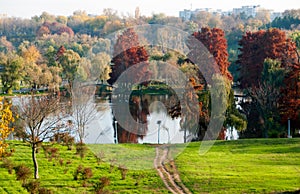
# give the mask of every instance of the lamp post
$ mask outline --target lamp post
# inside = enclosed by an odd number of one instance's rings
[[[161,120],[159,120],[157,121],[158,127],[158,144],[160,144],[160,128]]]
[[[288,118],[288,138],[293,138],[291,137],[290,128],[290,118]]]
[[[118,121],[116,120],[114,121],[115,127],[115,137],[114,141],[115,139],[115,144],[118,144],[118,134],[117,125]]]

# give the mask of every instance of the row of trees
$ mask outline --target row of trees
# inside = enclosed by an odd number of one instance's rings
[[[126,27],[142,24],[158,24],[175,26],[181,29],[188,29],[192,31],[200,27],[215,27],[222,28],[226,32],[232,31],[233,29],[254,30],[266,25],[270,25],[271,19],[268,11],[259,11],[255,17],[247,17],[243,12],[239,15],[221,15],[204,11],[199,12],[196,14],[192,15],[191,21],[182,21],[180,18],[167,16],[162,13],[153,15],[149,17],[143,16],[138,9],[136,15],[124,15],[120,16],[114,9],[104,9],[102,15],[91,15],[83,11],[76,11],[70,16],[56,16],[46,12],[44,12],[39,16],[35,16],[30,19],[9,18],[3,17],[1,19],[1,36],[5,36],[16,39],[21,38],[15,36],[20,36],[29,38],[33,38],[36,34],[40,35],[54,33],[60,34],[66,32],[72,35],[73,33],[88,34],[94,36],[102,36]],[[283,14],[282,18],[277,18],[271,26],[273,26],[280,21],[282,22],[280,27],[284,27],[288,29],[292,28],[296,29],[299,24],[295,21],[299,18],[299,9],[297,10],[286,10]],[[292,19],[295,23],[290,23]]]
[[[252,98],[252,102],[243,102],[242,106],[249,123],[247,131],[255,131],[252,135],[258,136],[267,136],[267,129],[276,127],[280,129],[289,117],[296,123],[298,118],[298,82],[297,82],[299,59],[296,44],[290,39],[288,39],[283,31],[274,29],[266,31],[260,31],[253,33],[247,33],[240,42],[241,49],[241,53],[237,62],[240,67],[240,77],[241,89],[247,89],[246,94]],[[102,39],[95,43],[96,47],[92,47],[87,44],[86,48],[90,48],[90,52],[93,56],[92,60],[88,58],[88,54],[80,54],[71,49],[67,49],[62,45],[56,50],[50,45],[42,57],[37,47],[26,42],[20,45],[17,52],[7,51],[7,54],[4,53],[2,58],[4,69],[2,81],[4,87],[7,91],[21,80],[33,87],[48,86],[55,83],[57,88],[62,79],[66,80],[67,86],[71,91],[72,85],[75,79],[82,80],[86,80],[92,73],[97,79],[97,75],[106,75],[104,80],[109,78],[110,67],[106,65],[110,62],[109,56],[103,52],[96,54],[92,53],[101,50],[106,50],[106,41]],[[118,38],[117,42],[114,46],[113,71],[110,75],[109,83],[113,84],[122,72],[140,62],[148,62],[149,56],[146,51],[152,52],[153,48],[147,48],[139,46],[138,37],[132,29],[128,29]],[[191,75],[190,80],[195,89],[202,94],[196,98],[203,99],[199,101],[200,110],[200,120],[199,125],[205,131],[209,122],[210,109],[209,98],[210,94],[207,90],[207,85],[200,71],[188,60],[182,60],[182,56],[169,52],[160,58],[157,54],[150,57],[151,60],[158,60],[167,61],[180,68],[186,73]],[[224,32],[220,29],[214,28],[202,28],[200,32],[196,32],[192,35],[204,45],[214,57],[220,71],[223,76],[232,81],[232,76],[228,71],[229,65],[226,40]],[[245,126],[242,116],[233,107],[234,102],[233,95],[229,95],[231,98],[227,104],[230,105],[232,113],[227,112],[228,117],[233,116],[225,124],[232,123],[239,123],[240,126]],[[60,81],[55,82],[46,75],[52,71],[47,69],[55,68],[52,72]],[[143,77],[148,70],[147,63],[146,63],[143,69],[137,70]],[[46,50],[42,45],[48,44],[47,41],[38,39],[41,50]],[[198,135],[199,139],[204,134],[202,130]],[[297,40],[298,36],[295,32],[293,39]],[[46,79],[45,84],[39,84],[44,82],[39,79]],[[13,60],[9,59],[10,55],[14,56]],[[227,94],[233,93],[229,88]],[[64,35],[57,36],[49,35],[51,37],[59,37]],[[134,75],[138,81],[139,75]],[[264,129],[264,135],[262,133],[260,129]],[[49,40],[48,35],[44,39]],[[259,119],[252,121],[251,118]],[[46,62],[49,65],[42,65]],[[188,57],[193,57],[191,53]],[[127,50],[124,52],[119,52],[123,50]],[[26,64],[25,68],[22,64]],[[42,68],[39,72],[38,68]]]
[[[162,102],[167,107],[169,115],[174,118],[180,116],[182,119],[181,125],[182,129],[188,130],[191,136],[200,140],[204,138],[211,116],[211,102],[210,97],[212,94],[209,88],[212,81],[205,80],[205,77],[211,79],[219,72],[221,77],[215,78],[214,82],[222,82],[217,79],[224,79],[226,84],[225,93],[225,98],[219,100],[224,100],[224,112],[227,108],[227,117],[224,126],[229,125],[243,131],[246,127],[246,122],[244,117],[237,111],[231,86],[232,77],[228,69],[229,63],[227,49],[227,44],[224,31],[217,28],[203,28],[199,31],[192,34],[190,40],[187,44],[191,51],[187,56],[183,56],[182,53],[177,53],[166,47],[158,48],[140,46],[136,32],[129,28],[122,33],[118,38],[114,47],[115,56],[112,61],[113,67],[109,83],[113,84],[118,79],[121,74],[129,69],[133,73],[128,76],[133,78],[128,80],[135,83],[151,74],[155,74],[157,70],[149,68],[149,58],[151,63],[160,63],[165,66],[164,62],[173,65],[175,68],[184,72],[189,80],[189,84],[185,86],[185,99],[181,102],[175,97],[173,103]],[[148,106],[151,102],[144,103],[143,96],[135,96],[130,105],[131,115],[126,115],[131,118],[131,116],[138,122],[143,123],[147,122],[145,115],[149,114]],[[138,133],[139,129],[133,130],[131,125],[123,126],[118,124],[119,142],[137,142],[138,138],[147,133]],[[212,55],[216,64],[213,62],[205,67],[199,69],[199,64],[195,64],[192,59],[204,57],[203,63],[206,63]],[[160,69],[166,73],[173,70],[166,70]],[[206,47],[207,51],[203,50],[202,44]],[[179,78],[174,77],[170,79],[178,80]],[[147,86],[148,82],[140,84]],[[171,96],[170,101],[173,101],[173,96]],[[196,38],[200,42],[195,42]],[[150,59],[148,56],[150,52]],[[147,129],[142,130],[147,131]]]
[[[237,81],[238,88],[245,94],[240,103],[241,109],[237,111],[233,91],[229,83],[227,90],[228,98],[226,104],[226,119],[223,127],[234,127],[241,131],[246,130],[241,134],[246,137],[263,137],[284,135],[284,131],[286,131],[286,124],[288,119],[292,120],[294,130],[299,120],[299,109],[300,105],[299,86],[299,56],[298,49],[295,42],[286,36],[285,32],[278,29],[270,29],[246,33],[239,42],[240,48],[240,53],[236,62],[239,68],[239,78]],[[216,67],[212,66],[202,72],[192,61],[201,55],[194,50],[198,48],[195,41],[191,41],[188,45],[191,51],[185,60],[179,55],[170,51],[166,54],[156,55],[149,58],[155,60],[170,61],[171,64],[180,68],[189,76],[190,83],[197,92],[197,96],[190,95],[190,102],[196,98],[199,102],[199,123],[196,125],[201,127],[196,134],[198,139],[202,139],[209,123],[211,111],[210,95],[212,95],[208,89],[207,80],[204,79],[203,73],[209,74],[210,79],[212,78]],[[227,44],[224,32],[220,29],[216,28],[203,28],[199,31],[192,34],[192,36],[199,40],[208,50],[213,56],[221,75],[231,82],[232,76],[228,70],[229,66],[227,49]],[[125,71],[131,66],[142,61],[147,61],[147,54],[143,54],[137,55],[139,47],[133,46],[113,59],[114,63],[114,67],[112,75],[111,84],[115,81],[121,73]],[[120,36],[114,49],[118,52],[116,48],[125,47],[129,44],[138,45],[136,35],[130,28]],[[181,113],[174,114],[174,110],[168,110],[173,115],[177,116]],[[175,57],[179,60],[175,64],[172,59]],[[295,33],[292,39],[297,40],[297,36]],[[182,126],[188,126],[187,124],[182,123]],[[249,122],[247,127],[246,119]],[[141,74],[146,74],[142,70]],[[194,110],[191,106],[189,110]],[[195,133],[191,128],[191,133]],[[123,60],[119,60],[120,56]],[[189,126],[193,126],[190,122]]]
[[[0,18],[0,36],[5,37],[7,41],[2,41],[7,46],[16,48],[25,40],[32,42],[38,37],[42,38],[43,36],[67,34],[71,37],[81,35],[102,38],[118,30],[137,25],[150,24],[156,24],[172,26],[192,33],[202,27],[219,28],[224,30],[228,44],[229,60],[231,64],[230,71],[236,80],[238,76],[237,66],[236,62],[238,54],[238,40],[241,39],[242,35],[248,31],[255,31],[262,29],[274,27],[292,31],[299,30],[299,10],[286,10],[281,18],[277,18],[271,22],[269,13],[263,10],[255,17],[248,17],[243,13],[236,15],[223,16],[203,11],[193,16],[190,21],[184,21],[177,17],[171,17],[164,14],[154,14],[149,17],[143,16],[138,9],[135,15],[120,16],[115,10],[109,9],[104,9],[102,15],[90,15],[84,11],[76,11],[70,16],[57,16],[44,12],[39,16],[35,16],[30,19],[13,18],[5,17]],[[81,48],[74,44],[71,48],[82,56],[81,52],[87,52],[85,45]],[[91,40],[86,44],[91,44]],[[63,36],[65,38],[60,40],[69,39]],[[0,44],[0,50],[3,48]],[[52,38],[56,41],[56,38],[51,37]]]
[[[37,39],[36,43],[30,43],[27,41],[22,42],[17,49],[11,48],[6,45],[4,50],[0,53],[0,58],[2,89],[3,93],[12,93],[12,89],[19,89],[21,87],[36,89],[45,88],[49,89],[53,91],[58,91],[64,80],[68,86],[67,88],[71,88],[71,84],[75,79],[78,81],[86,81],[87,79],[95,81],[98,80],[104,81],[109,78],[110,68],[110,57],[102,46],[102,42],[107,43],[104,39],[94,41],[90,45],[82,43],[82,44],[75,43],[72,45],[68,42],[74,39],[66,34],[45,37],[42,39]],[[83,40],[87,37],[77,37],[77,40]],[[62,41],[64,35],[66,39]],[[89,50],[85,53],[83,50]],[[95,47],[91,47],[95,44]]]

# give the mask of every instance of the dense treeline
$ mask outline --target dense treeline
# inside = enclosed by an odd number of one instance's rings
[[[117,46],[112,44],[106,36],[121,29],[129,29],[133,26],[148,24],[158,24],[172,26],[185,31],[192,35],[204,44],[214,57],[223,75],[231,82],[235,82],[240,89],[244,90],[248,100],[242,99],[241,112],[236,109],[233,91],[230,86],[227,91],[229,98],[224,127],[234,127],[240,130],[244,130],[243,137],[262,137],[284,135],[287,120],[292,119],[293,129],[299,121],[299,41],[300,37],[299,28],[299,16],[300,10],[289,10],[285,11],[282,18],[276,18],[272,22],[269,15],[259,14],[255,17],[247,17],[243,14],[224,16],[204,12],[194,15],[190,21],[184,21],[176,17],[170,17],[163,14],[155,14],[149,17],[143,16],[137,10],[134,16],[119,16],[117,12],[111,9],[105,9],[101,15],[90,15],[83,11],[76,11],[70,16],[55,16],[45,12],[30,19],[25,19],[4,17],[0,17],[0,56],[2,92],[11,94],[14,89],[27,88],[37,89],[44,88],[54,91],[59,91],[59,87],[63,85],[70,93],[74,81],[84,81],[93,80],[114,82],[119,74],[131,65],[131,59],[122,60],[122,55],[133,58],[137,62],[150,60],[167,62],[178,67],[190,76],[190,83],[198,92],[200,119],[198,124],[201,128],[196,135],[198,139],[202,139],[210,118],[210,104],[208,86],[200,72],[186,57],[165,48],[162,43],[160,48],[137,47],[111,59],[113,52],[117,53],[117,47],[123,48],[127,36],[135,32],[129,32],[123,35],[123,40],[119,37]],[[172,37],[162,30],[160,39],[163,42]],[[268,29],[272,27],[281,28],[281,30]],[[111,68],[111,64],[120,65],[121,71],[116,65]],[[143,41],[143,37],[138,37],[139,41]],[[136,142],[134,138],[129,141]]]

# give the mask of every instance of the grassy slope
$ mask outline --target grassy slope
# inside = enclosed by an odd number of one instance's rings
[[[175,160],[183,182],[194,193],[266,193],[288,191],[294,191],[300,189],[300,139],[263,139],[259,140],[217,141],[211,149],[204,155],[199,155],[199,147],[200,143],[190,143],[185,149],[185,145],[177,145],[178,148],[182,147],[184,150]],[[93,183],[103,176],[110,177],[111,184],[106,188],[113,193],[169,193],[164,187],[155,170],[151,169],[140,170],[131,170],[134,166],[139,169],[143,166],[151,166],[154,155],[153,146],[145,145],[123,144],[117,145],[90,145],[89,147],[93,152],[89,151],[87,156],[82,160],[75,154],[75,150],[69,151],[64,146],[54,145],[59,148],[59,158],[50,162],[46,159],[42,149],[38,155],[40,167],[41,186],[51,189],[56,193],[92,193],[92,186],[86,187],[82,187],[82,181],[73,181],[73,174],[79,164],[93,169],[94,176],[88,183]],[[21,186],[20,182],[15,180],[15,175],[9,175],[5,169],[0,168],[0,193],[28,193]],[[23,143],[14,141],[12,144],[16,151],[11,159],[17,164],[24,163],[31,167],[30,147]],[[112,173],[109,173],[109,159],[122,158],[131,162],[124,163],[130,168],[126,180],[121,180],[121,176],[119,171],[116,166]],[[98,152],[103,151],[105,157],[105,161],[98,165],[93,154]],[[137,176],[142,175],[138,186],[135,186]],[[60,167],[59,159],[64,161],[64,165]],[[66,161],[71,161],[71,165],[66,165]],[[130,156],[126,158],[128,151],[130,152]],[[117,164],[124,162],[120,159]]]
[[[192,192],[197,193],[267,193],[289,191],[295,191],[300,189],[300,139],[261,139],[257,140],[221,141],[217,141],[207,154],[203,155],[199,155],[199,147],[200,143],[191,143],[179,157],[175,160],[181,176],[182,180],[185,184]]]
[[[46,158],[42,149],[38,155],[41,187],[44,187],[50,189],[56,193],[93,193],[92,183],[98,182],[99,178],[105,176],[110,178],[110,185],[105,188],[113,193],[139,193],[143,190],[143,193],[168,193],[168,191],[164,188],[163,183],[157,175],[156,171],[153,169],[136,171],[132,170],[129,170],[127,175],[126,180],[121,180],[121,175],[117,165],[111,173],[109,172],[110,166],[109,162],[103,162],[98,165],[96,159],[91,151],[89,151],[86,157],[81,160],[80,157],[75,154],[75,149],[68,151],[66,146],[57,145],[53,146],[59,148],[59,158],[49,161]],[[21,187],[21,183],[17,181],[14,172],[12,175],[8,174],[6,169],[0,167],[0,193],[10,193],[8,194],[17,193],[27,193],[27,191]],[[29,146],[21,142],[14,141],[10,145],[16,150],[11,159],[15,164],[19,164],[23,163],[30,167],[32,167],[31,155]],[[90,184],[87,188],[82,186],[82,181],[77,181],[73,180],[73,174],[76,170],[79,164],[81,164],[85,167],[91,167],[94,175],[92,179],[87,182]],[[139,182],[139,185],[136,186],[136,178],[139,174],[143,174]],[[59,162],[60,158],[64,161],[62,167]],[[101,145],[101,146],[105,150],[107,145]],[[67,165],[66,161],[71,161],[71,164]]]

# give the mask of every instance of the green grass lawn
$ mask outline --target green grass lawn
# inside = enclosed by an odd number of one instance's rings
[[[179,170],[182,180],[189,189],[194,193],[277,193],[291,191],[295,191],[300,189],[300,138],[296,139],[270,139],[227,141],[217,141],[211,149],[204,155],[199,155],[199,151],[200,143],[190,143],[184,151],[175,161]]]
[[[175,148],[171,153],[176,155],[175,161],[182,180],[187,187],[194,193],[277,193],[291,191],[295,191],[300,189],[300,139],[262,139],[230,141],[217,141],[211,149],[204,155],[199,155],[199,151],[200,143],[180,144],[172,146]],[[102,177],[108,177],[110,181],[110,185],[104,188],[112,193],[168,193],[153,166],[153,160],[155,156],[155,147],[150,145],[131,144],[105,145],[89,145],[89,150],[85,158],[81,159],[75,152],[75,148],[71,151],[65,146],[56,144],[52,146],[59,148],[59,156],[50,162],[46,157],[42,148],[38,154],[38,158],[40,169],[40,181],[41,187],[50,189],[55,193],[93,193],[93,185]],[[0,167],[0,193],[28,193],[16,179],[15,173],[9,175],[6,169]],[[11,141],[11,148],[15,148],[15,152],[11,158],[15,165],[23,163],[32,168],[31,153],[29,145],[16,141]],[[80,164],[86,167],[92,168],[93,176],[84,188],[81,180],[75,181],[72,176]],[[129,169],[126,179],[122,181],[120,172],[117,167],[121,164],[125,165]],[[103,156],[103,160],[99,165],[94,155],[99,153]],[[110,163],[116,164],[110,173]],[[177,150],[181,152],[178,156]]]
[[[55,193],[93,193],[93,185],[102,177],[108,177],[110,181],[110,185],[104,188],[112,193],[168,193],[159,177],[158,177],[155,169],[135,170],[129,169],[125,180],[121,180],[121,174],[118,168],[119,163],[116,159],[114,169],[110,173],[110,162],[101,162],[99,165],[94,154],[97,152],[88,151],[86,156],[82,160],[76,153],[75,147],[73,150],[67,150],[67,146],[57,145],[52,146],[59,148],[59,157],[50,161],[45,157],[43,149],[36,155],[39,163],[39,171],[41,187],[50,189]],[[9,175],[5,168],[0,168],[0,194],[7,193],[11,194],[14,193],[28,193],[22,186],[21,182],[17,181],[15,173]],[[11,148],[15,148],[15,153],[10,158],[16,166],[22,163],[33,169],[33,165],[31,159],[31,150],[28,144],[16,141],[10,142]],[[82,180],[75,181],[73,175],[77,168],[80,164],[86,167],[92,168],[93,176],[90,180],[87,181],[88,184],[85,188],[82,184]],[[107,145],[100,145],[103,150],[107,150]],[[115,145],[114,147],[117,149],[122,145]],[[61,159],[63,161],[63,165],[59,164]],[[135,147],[139,147],[139,145],[135,145]],[[138,185],[136,184],[139,178]]]

